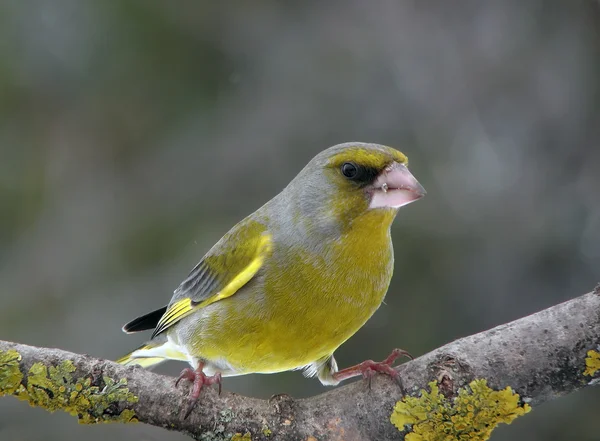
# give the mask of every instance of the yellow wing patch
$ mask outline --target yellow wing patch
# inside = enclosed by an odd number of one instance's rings
[[[265,256],[269,254],[272,248],[271,235],[265,234],[260,239],[255,257],[239,274],[220,291],[215,295],[200,303],[195,307],[202,308],[222,299],[229,297],[239,290],[244,285],[255,275],[262,266],[264,262]]]
[[[218,301],[231,296],[252,279],[262,266],[266,256],[272,251],[272,239],[270,234],[263,234],[259,240],[255,255],[248,265],[246,266],[218,292],[204,300],[198,303],[189,298],[184,298],[175,302],[170,305],[165,313],[158,323],[152,337],[157,335],[191,313],[199,309]]]
[[[152,337],[157,335],[190,313],[194,309],[192,300],[189,298],[184,298],[170,305],[165,314],[161,318],[158,323],[153,333]]]

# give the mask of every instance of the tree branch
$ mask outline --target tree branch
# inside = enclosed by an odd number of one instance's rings
[[[277,396],[267,401],[228,393],[218,396],[212,387],[203,391],[200,402],[187,420],[182,418],[188,392],[188,387],[174,388],[174,379],[134,367],[124,367],[111,362],[56,349],[40,348],[0,341],[0,394],[14,395],[51,410],[62,409],[77,415],[82,423],[90,423],[107,421],[140,422],[186,433],[197,439],[310,440],[380,440],[402,438],[390,420],[394,406],[403,397],[400,388],[387,377],[375,376],[370,390],[362,380],[307,399]],[[412,423],[412,430],[423,434],[442,429],[430,415],[418,417],[428,405],[457,427],[448,430],[477,430],[485,412],[479,410],[462,413],[460,402],[499,406],[509,415],[483,425],[493,428],[497,422],[507,422],[527,409],[594,383],[600,367],[600,356],[595,352],[600,342],[600,295],[595,291],[521,319],[475,335],[459,339],[399,367],[405,391],[411,396],[397,408],[395,424]],[[476,379],[487,379],[487,387]],[[403,434],[412,433],[409,425]],[[458,427],[458,420],[468,428]],[[513,395],[508,386],[519,395]]]

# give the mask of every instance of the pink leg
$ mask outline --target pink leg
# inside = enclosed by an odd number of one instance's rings
[[[340,381],[357,376],[362,375],[364,378],[368,378],[370,383],[370,378],[377,372],[390,376],[396,381],[400,383],[400,379],[398,371],[392,367],[398,357],[404,356],[412,360],[413,358],[408,352],[401,349],[394,349],[390,355],[384,360],[380,362],[376,362],[372,360],[367,360],[359,364],[339,371],[333,374],[333,379]]]
[[[218,390],[221,395],[221,374],[217,372],[214,376],[206,376],[203,372],[204,363],[200,362],[196,371],[189,368],[184,369],[176,381],[175,386],[177,387],[181,380],[185,379],[193,383],[192,389],[189,396],[187,409],[183,419],[187,418],[193,409],[200,395],[203,385],[209,385],[218,384]]]

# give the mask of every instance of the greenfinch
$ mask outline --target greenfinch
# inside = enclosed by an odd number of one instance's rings
[[[187,361],[193,369],[185,369],[177,381],[187,379],[193,383],[186,417],[199,397],[202,385],[221,384],[221,377],[304,369],[306,376],[316,376],[324,385],[334,385],[349,377],[383,372],[393,376],[398,374],[391,364],[405,351],[395,350],[383,363],[368,362],[339,371],[333,355],[336,349],[360,329],[381,305],[392,277],[394,259],[390,228],[399,208],[423,197],[426,192],[407,168],[408,158],[399,151],[382,145],[354,142],[330,147],[314,157],[280,193],[231,229],[205,255],[175,291],[168,305],[125,324],[123,330],[128,333],[154,329],[150,340],[117,362],[127,365],[134,364],[148,367],[166,360]]]

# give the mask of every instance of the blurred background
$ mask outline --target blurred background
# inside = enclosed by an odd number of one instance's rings
[[[140,344],[145,336],[126,336],[119,328],[128,320],[167,303],[173,290],[200,258],[231,226],[279,192],[313,155],[331,145],[347,141],[370,141],[394,146],[409,155],[412,171],[429,192],[427,198],[402,210],[393,227],[396,261],[395,277],[385,303],[370,322],[336,353],[340,367],[386,356],[396,345],[419,355],[459,337],[476,333],[590,291],[600,279],[600,3],[593,1],[383,1],[227,2],[115,0],[2,0],[0,6],[0,338],[114,359]],[[81,426],[65,413],[52,415],[11,398],[0,400],[0,440],[187,440],[185,436],[146,426]],[[494,432],[492,440],[598,440],[599,391],[586,390],[534,409],[532,414]],[[281,393],[306,397],[326,390],[317,382],[294,372],[268,376],[254,375],[224,380],[225,389],[260,397]],[[172,362],[158,371],[176,375],[184,365]]]

